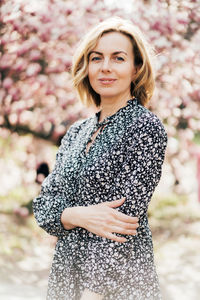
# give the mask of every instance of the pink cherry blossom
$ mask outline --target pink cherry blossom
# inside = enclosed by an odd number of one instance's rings
[[[199,137],[200,123],[200,58],[199,54],[200,36],[200,14],[198,1],[125,1],[93,0],[85,1],[59,0],[27,1],[3,0],[1,4],[1,46],[0,67],[1,71],[0,84],[0,135],[4,140],[10,135],[12,141],[27,139],[23,149],[32,149],[32,155],[39,159],[38,148],[40,143],[35,143],[38,147],[31,147],[35,139],[39,138],[49,144],[58,142],[70,124],[79,119],[88,117],[94,112],[93,108],[85,110],[78,101],[76,94],[72,86],[70,70],[72,61],[72,57],[79,41],[92,26],[113,15],[127,18],[140,28],[156,51],[155,64],[156,89],[148,107],[162,119],[167,130],[169,141],[166,160],[172,167],[174,178],[181,184],[179,190],[181,192],[184,173],[182,167],[193,150],[196,137]],[[30,165],[26,164],[27,171],[31,169]],[[27,161],[28,156],[24,156]]]

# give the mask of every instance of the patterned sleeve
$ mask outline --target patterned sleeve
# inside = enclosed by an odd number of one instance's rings
[[[68,198],[65,181],[65,177],[63,173],[62,163],[63,155],[68,149],[69,144],[72,137],[75,133],[76,126],[72,125],[67,132],[63,138],[60,146],[56,155],[56,162],[53,171],[47,176],[43,182],[41,187],[41,191],[38,197],[33,200],[33,209],[34,215],[39,226],[45,230],[48,234],[59,237],[60,236],[65,235],[69,232],[63,226],[61,222],[61,215],[63,211],[68,205]]]
[[[161,176],[167,141],[167,135],[163,126],[159,119],[151,112],[140,117],[137,121],[137,125],[129,131],[126,145],[124,149],[125,153],[124,160],[117,176],[115,179],[116,187],[120,187],[121,195],[126,197],[126,210],[124,213],[137,216],[140,219],[147,214],[148,205],[155,188],[159,182]],[[119,210],[123,209],[123,204]]]

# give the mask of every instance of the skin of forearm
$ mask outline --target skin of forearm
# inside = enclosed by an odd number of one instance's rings
[[[65,208],[61,216],[61,221],[65,229],[69,230],[74,228],[78,226],[79,215],[81,207],[77,206],[79,207],[73,207]]]

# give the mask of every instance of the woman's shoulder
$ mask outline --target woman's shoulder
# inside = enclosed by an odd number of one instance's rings
[[[78,130],[82,127],[88,122],[89,118],[85,118],[87,119],[80,119],[74,122],[68,129],[68,131],[80,131]]]
[[[162,122],[158,116],[147,108],[141,105],[138,105],[137,114],[136,126],[134,126],[135,130],[136,130],[141,133],[148,133],[152,135],[155,134],[163,135],[167,140],[167,135],[166,130]]]
[[[141,105],[139,106],[140,108],[140,112],[139,116],[138,121],[144,125],[144,123],[149,125],[150,126],[156,126],[160,127],[164,129],[164,126],[162,122],[158,116],[147,108]]]
[[[63,137],[62,142],[64,142],[66,140],[72,139],[79,133],[80,129],[85,128],[87,128],[89,126],[91,118],[86,118],[84,119],[80,119],[76,121],[68,127],[68,128],[64,136]]]

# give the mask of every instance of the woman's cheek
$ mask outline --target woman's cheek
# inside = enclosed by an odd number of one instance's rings
[[[90,83],[93,82],[96,76],[96,72],[95,67],[91,67],[93,66],[89,67],[88,72],[88,76]]]

